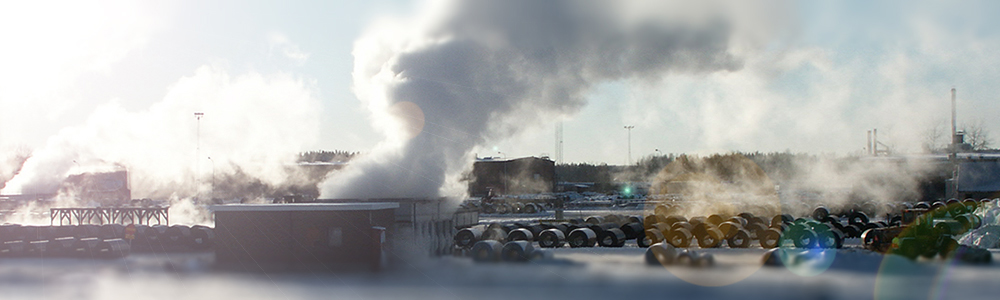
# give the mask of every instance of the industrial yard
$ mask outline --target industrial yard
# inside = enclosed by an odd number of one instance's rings
[[[243,298],[250,299],[298,298],[407,299],[505,299],[514,296],[529,299],[599,299],[615,297],[673,297],[703,299],[908,299],[930,297],[938,299],[988,299],[996,294],[995,277],[1000,249],[989,248],[986,259],[966,257],[955,252],[907,256],[898,248],[881,254],[866,237],[844,234],[840,229],[828,228],[840,242],[822,246],[819,241],[783,240],[800,224],[812,224],[808,232],[819,232],[814,216],[831,224],[877,228],[905,220],[898,218],[861,220],[857,211],[843,216],[820,207],[811,215],[790,220],[774,217],[783,239],[773,250],[763,242],[763,232],[745,236],[750,243],[731,243],[729,234],[717,241],[705,241],[699,236],[687,241],[654,241],[662,235],[660,221],[666,221],[669,203],[636,208],[595,207],[562,209],[563,221],[555,220],[555,211],[543,208],[533,213],[477,214],[468,209],[445,220],[436,210],[436,201],[412,200],[387,205],[375,204],[356,205],[346,202],[252,206],[230,205],[215,208],[224,212],[259,211],[270,209],[291,213],[304,204],[312,214],[326,210],[339,215],[359,210],[397,210],[387,245],[382,251],[388,263],[377,267],[365,263],[359,268],[303,268],[298,263],[312,261],[308,256],[317,254],[275,251],[255,252],[252,240],[280,238],[271,232],[255,230],[220,239],[218,227],[139,225],[124,245],[88,248],[84,240],[118,244],[127,232],[122,225],[80,225],[20,227],[7,225],[0,229],[5,243],[0,255],[0,289],[8,299],[177,299]],[[625,240],[615,244],[596,240],[604,231],[586,241],[574,240],[575,233],[561,235],[560,246],[545,238],[532,239],[533,232],[545,232],[545,228],[570,232],[575,230],[614,231]],[[735,224],[740,228],[755,228],[738,220],[772,221],[742,213],[720,223],[717,216],[682,221],[669,217],[674,223],[705,222],[709,232]],[[998,212],[997,200],[971,202],[939,215],[937,219]],[[438,229],[453,236],[447,240],[405,229],[406,223],[418,228],[442,222],[458,222],[459,226]],[[506,245],[501,253],[482,253],[477,241],[526,245],[518,255],[509,255]],[[982,243],[996,243],[997,225],[978,222],[964,229],[977,232]],[[625,237],[618,227],[657,221],[654,225],[638,227],[646,234]],[[246,250],[251,256],[220,259],[226,248]],[[336,258],[316,261],[319,266],[356,265]],[[271,229],[266,216],[241,226]],[[483,228],[471,242],[462,237],[463,230]],[[342,234],[345,243],[364,243],[345,229]],[[289,243],[272,240],[257,244],[271,248]],[[302,236],[292,232],[282,235],[301,245]],[[290,254],[290,264],[271,255]],[[22,240],[37,240],[15,247],[21,241],[8,241],[15,236]],[[55,247],[75,241],[77,246]],[[425,245],[425,249],[415,250],[412,245]],[[670,248],[670,258],[661,250]],[[408,213],[398,209],[409,205]],[[687,231],[678,225],[673,230]],[[366,249],[369,254],[381,251]],[[986,220],[996,222],[995,215]]]
[[[930,297],[938,299],[991,299],[998,291],[993,283],[999,266],[993,264],[966,263],[954,259],[922,258],[914,261],[899,255],[884,255],[863,249],[861,240],[848,238],[841,249],[812,250],[824,256],[817,261],[804,261],[789,267],[764,263],[765,249],[756,246],[745,249],[716,248],[704,249],[694,246],[689,250],[714,255],[714,264],[707,266],[660,265],[647,263],[646,248],[638,247],[634,240],[617,247],[548,248],[549,256],[522,262],[508,261],[478,262],[471,257],[447,255],[408,260],[377,272],[313,270],[307,271],[264,271],[251,266],[246,270],[220,269],[215,263],[215,252],[186,250],[156,251],[140,248],[123,258],[95,259],[48,257],[3,258],[0,267],[0,289],[7,299],[41,299],[64,298],[89,299],[199,299],[224,298],[264,299],[287,298],[316,299],[329,297],[359,299],[466,299],[470,298],[507,299],[513,295],[528,299],[604,299],[614,297],[656,297],[706,299],[908,299]],[[990,249],[993,259],[999,258],[997,249]],[[581,215],[586,213],[577,211],[566,214]],[[404,255],[390,251],[389,256]]]
[[[657,0],[599,1],[557,0],[195,1],[0,1],[0,299],[1000,299],[1000,149],[997,142],[1000,86],[1000,1],[917,1],[895,2],[766,0],[661,1]]]
[[[316,199],[305,196],[276,197],[265,202],[210,201],[197,204],[138,199],[108,207],[58,207],[59,201],[31,200],[38,195],[7,197],[6,220],[33,219],[28,223],[7,222],[0,227],[0,289],[14,299],[76,298],[93,299],[325,298],[331,296],[362,299],[406,298],[429,299],[507,298],[552,299],[599,299],[617,297],[647,297],[783,299],[981,299],[997,293],[994,274],[1000,270],[1000,198],[934,199],[939,195],[975,196],[992,184],[979,178],[950,181],[930,176],[916,201],[873,198],[870,190],[781,190],[758,164],[737,153],[700,158],[683,156],[673,159],[650,184],[628,182],[609,186],[614,194],[593,192],[594,184],[554,182],[557,167],[547,158],[482,161],[493,171],[481,171],[481,180],[469,182],[470,197],[460,200],[444,197],[352,199]],[[994,163],[991,154],[962,154],[964,174],[990,174]],[[890,169],[902,160],[880,157],[861,160],[864,164]],[[947,161],[931,158],[936,170],[948,167]],[[198,224],[188,222],[191,214],[209,217]],[[34,208],[16,203],[49,204]],[[886,190],[896,191],[896,185],[884,184]]]

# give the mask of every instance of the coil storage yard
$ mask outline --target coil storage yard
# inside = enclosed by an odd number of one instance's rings
[[[652,203],[642,210],[591,210],[566,211],[575,218],[557,220],[547,217],[533,218],[509,214],[487,218],[485,223],[460,230],[455,236],[455,254],[459,262],[467,260],[479,268],[515,269],[520,268],[569,268],[554,276],[573,276],[575,270],[603,270],[616,275],[601,286],[616,287],[662,284],[654,289],[669,295],[702,298],[722,297],[799,299],[804,298],[871,298],[888,299],[922,297],[934,293],[957,298],[978,298],[999,291],[988,283],[998,278],[987,273],[999,270],[993,262],[999,253],[994,236],[990,246],[970,246],[965,244],[969,238],[990,239],[998,225],[984,226],[983,215],[998,213],[997,200],[952,200],[924,203],[900,203],[883,215],[859,207],[833,209],[818,205],[807,215],[782,214],[759,216],[746,212],[730,215],[717,214],[687,217],[671,213],[684,206],[683,202]],[[682,281],[686,286],[665,287]],[[956,277],[941,277],[944,272]],[[620,291],[624,295],[642,295]]]
[[[984,212],[998,209],[996,200],[900,204],[897,213],[878,215],[855,209],[836,209],[820,206],[803,215],[712,214],[705,216],[684,216],[671,213],[683,203],[651,203],[639,209],[589,209],[565,212],[570,218],[558,220],[549,215],[511,216],[458,220],[459,211],[445,219],[426,214],[436,211],[436,202],[420,200],[385,206],[316,204],[339,214],[389,209],[392,222],[375,224],[386,227],[385,256],[393,261],[380,269],[276,269],[263,267],[264,256],[252,255],[220,268],[217,259],[220,243],[230,244],[230,250],[253,246],[244,237],[285,227],[277,216],[243,214],[266,207],[223,208],[242,217],[240,223],[227,223],[246,231],[223,239],[215,227],[177,225],[135,225],[131,242],[125,239],[125,224],[37,226],[7,224],[0,227],[4,247],[0,254],[0,290],[7,299],[77,298],[94,299],[324,298],[334,295],[345,298],[507,299],[512,295],[528,299],[597,299],[629,297],[776,299],[911,299],[937,294],[942,298],[991,299],[995,294],[997,248],[980,249],[947,243],[968,232],[977,232],[994,226]],[[438,232],[449,232],[447,252],[435,244],[423,243],[422,258],[413,258],[411,246],[430,240]],[[315,237],[326,248],[331,230],[318,237],[306,230],[290,240],[294,245]],[[902,243],[888,251],[880,240],[892,235]],[[344,243],[361,242],[344,230],[339,235]],[[260,236],[267,245],[286,245],[266,242],[281,237],[269,233]],[[299,206],[277,206],[265,209],[294,210]],[[303,219],[304,224],[322,225]],[[416,222],[424,215],[427,223]]]

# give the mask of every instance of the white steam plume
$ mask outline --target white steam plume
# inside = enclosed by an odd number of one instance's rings
[[[279,184],[288,179],[286,164],[294,161],[297,153],[309,148],[318,136],[319,104],[314,95],[313,83],[285,74],[262,75],[255,72],[234,77],[217,68],[201,67],[192,76],[182,78],[171,87],[163,100],[142,111],[129,112],[115,102],[101,106],[81,125],[62,129],[58,134],[49,138],[45,146],[33,152],[18,174],[8,181],[2,194],[54,193],[68,175],[99,169],[118,164],[128,169],[134,198],[159,198],[207,196],[213,171],[219,176],[239,171],[265,183]],[[204,112],[200,123],[200,151],[196,151],[198,140],[197,122],[193,112]]]
[[[355,45],[354,92],[371,111],[374,124],[388,136],[373,153],[353,162],[348,169],[329,178],[321,188],[321,197],[334,198],[431,197],[451,194],[456,176],[471,160],[471,151],[488,139],[508,137],[529,126],[578,112],[593,85],[616,80],[652,82],[669,73],[700,74],[741,69],[741,47],[756,47],[744,34],[769,17],[754,14],[760,9],[739,10],[750,7],[739,2],[710,2],[695,4],[685,1],[477,1],[438,1],[420,19],[404,22],[383,22],[371,28]]]

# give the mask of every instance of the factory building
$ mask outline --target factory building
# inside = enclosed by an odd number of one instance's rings
[[[216,263],[225,266],[250,268],[253,272],[255,268],[269,269],[305,269],[334,270],[346,268],[381,268],[384,252],[385,231],[393,225],[395,209],[399,207],[396,203],[373,202],[369,203],[356,203],[316,204],[312,203],[268,205],[227,205],[213,206],[216,224]]]
[[[953,195],[959,199],[971,198],[975,199],[990,198],[995,198],[1000,196],[1000,154],[959,154],[960,161],[957,165],[957,170],[955,178],[948,180],[946,186],[947,190],[946,194]]]
[[[545,157],[525,157],[514,159],[480,158],[474,163],[472,172],[469,181],[469,193],[473,196],[484,196],[491,192],[495,194],[529,194],[554,192],[555,184],[555,162]]]
[[[209,207],[215,213],[216,235],[216,263],[221,267],[247,271],[278,269],[333,271],[348,269],[378,270],[394,265],[400,261],[450,254],[453,237],[457,229],[478,223],[478,212],[459,207],[456,201],[441,198],[437,199],[322,199],[315,203],[244,205],[220,205]]]
[[[75,195],[85,203],[92,203],[102,205],[119,205],[127,203],[131,200],[131,192],[129,188],[128,172],[124,170],[110,172],[100,172],[76,174],[68,176],[61,186],[59,192],[61,194],[66,194]]]

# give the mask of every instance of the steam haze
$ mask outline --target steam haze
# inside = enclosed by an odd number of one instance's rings
[[[1000,41],[994,1],[972,1],[955,4],[930,1],[865,3],[798,1],[491,1],[242,2],[183,2],[145,3],[111,0],[80,2],[56,0],[0,3],[0,113],[0,179],[4,193],[52,190],[65,175],[120,166],[130,169],[134,197],[187,196],[210,193],[213,168],[218,178],[264,185],[305,182],[287,168],[297,151],[334,150],[363,153],[347,169],[319,186],[324,197],[451,196],[466,190],[459,179],[475,155],[515,157],[553,155],[553,127],[558,120],[564,124],[564,158],[560,163],[582,162],[626,164],[628,147],[623,124],[636,126],[630,131],[633,162],[656,152],[700,154],[761,151],[845,155],[862,153],[868,130],[878,128],[879,140],[896,153],[920,152],[929,129],[948,123],[951,87],[958,88],[958,124],[981,124],[986,133],[1000,133],[1000,125],[992,120],[1000,111],[996,103]],[[196,158],[196,111],[204,112],[201,155]],[[237,190],[250,185],[232,182],[226,186]]]
[[[321,196],[335,198],[426,197],[461,194],[462,190],[453,180],[470,164],[475,150],[489,140],[506,138],[521,133],[527,128],[574,115],[586,104],[587,97],[595,85],[610,81],[655,82],[667,74],[700,74],[737,71],[744,65],[738,52],[752,45],[733,28],[758,28],[757,22],[769,19],[767,14],[735,17],[718,3],[685,7],[682,2],[536,1],[441,1],[433,4],[416,19],[383,21],[371,27],[355,44],[354,91],[372,113],[373,124],[387,137],[372,153],[324,183]],[[397,113],[399,105],[411,106],[416,113]]]
[[[35,150],[16,176],[6,182],[2,194],[54,193],[67,175],[105,170],[118,164],[130,172],[133,198],[155,197],[159,198],[196,196],[211,191],[211,174],[225,175],[239,170],[267,183],[281,184],[290,177],[283,166],[294,161],[296,154],[315,142],[320,112],[310,83],[286,74],[265,75],[253,73],[234,77],[221,69],[205,66],[174,84],[163,100],[142,111],[130,112],[114,101],[102,106],[89,116],[84,124],[65,128],[48,140],[44,147]],[[199,152],[198,123],[192,112],[202,112]]]

